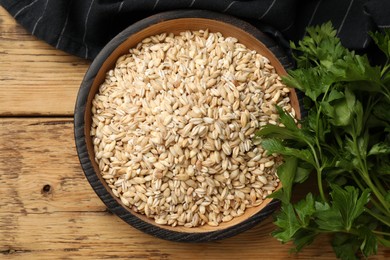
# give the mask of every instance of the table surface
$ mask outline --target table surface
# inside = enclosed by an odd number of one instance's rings
[[[23,259],[92,258],[181,259],[287,259],[335,259],[328,237],[319,240],[298,254],[289,254],[290,244],[282,245],[270,235],[274,228],[271,217],[249,230],[232,238],[210,243],[194,244],[168,242],[143,233],[130,226],[108,211],[92,189],[84,175],[78,161],[73,136],[73,109],[79,86],[90,62],[59,51],[26,32],[4,9],[0,6],[0,259]],[[390,256],[390,250],[380,247],[377,256],[371,259],[383,259]]]

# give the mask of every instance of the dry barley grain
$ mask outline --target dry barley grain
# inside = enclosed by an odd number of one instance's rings
[[[281,160],[276,155],[268,156],[260,145],[259,140],[252,140],[254,133],[258,127],[268,123],[279,124],[275,103],[295,117],[288,95],[290,90],[284,85],[267,58],[247,48],[236,39],[206,30],[193,32],[188,31],[177,34],[162,34],[148,37],[118,60],[115,68],[109,71],[92,102],[92,125],[91,129],[96,161],[103,177],[116,197],[120,198],[122,204],[155,220],[156,224],[176,226],[195,227],[201,225],[217,226],[222,222],[227,222],[244,213],[246,208],[260,205],[265,197],[276,189],[278,183],[275,168]]]

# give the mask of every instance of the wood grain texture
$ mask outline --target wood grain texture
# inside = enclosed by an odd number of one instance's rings
[[[131,259],[307,259],[335,259],[326,236],[297,255],[288,253],[290,245],[282,245],[270,236],[274,226],[270,218],[246,232],[228,239],[211,243],[196,244],[174,243],[152,237],[133,228],[109,212],[94,192],[84,176],[77,158],[73,135],[73,108],[78,88],[89,62],[73,57],[55,49],[28,34],[0,6],[0,259],[99,259],[108,258]],[[389,259],[390,249],[379,248],[378,256],[369,259]],[[68,117],[42,117],[48,115],[64,115]]]
[[[0,115],[6,116],[15,115],[72,115],[74,108],[74,103],[80,83],[90,62],[70,55],[58,50],[30,35],[19,25],[15,21],[1,6],[0,9]]]
[[[290,245],[282,245],[269,235],[274,228],[271,217],[250,230],[231,238],[216,242],[195,244],[177,243],[161,240],[145,234],[133,228],[108,211],[89,185],[83,174],[78,161],[74,145],[72,120],[68,118],[0,118],[0,259],[73,259],[80,258],[99,259],[103,258],[170,259],[283,259],[335,259],[326,237],[297,255],[289,255]],[[383,259],[390,255],[390,251],[380,248],[378,256],[371,259]],[[45,185],[50,185],[50,191],[45,190]]]
[[[13,119],[1,119],[0,124],[0,183],[0,208],[12,213],[41,213],[62,211],[78,211],[84,207],[83,211],[105,210],[100,201],[94,194],[81,169],[76,154],[73,138],[73,119],[53,119],[49,121],[29,118],[17,118]],[[51,186],[49,191],[44,190],[45,185]],[[73,172],[76,174],[70,175],[66,172]]]

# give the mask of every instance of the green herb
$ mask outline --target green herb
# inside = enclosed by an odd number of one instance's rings
[[[307,29],[307,36],[296,45],[292,43],[291,47],[296,52],[297,69],[289,71],[289,75],[283,78],[286,84],[305,93],[304,105],[309,113],[296,125],[293,118],[286,112],[278,108],[280,122],[285,126],[265,125],[256,134],[257,138],[261,138],[263,147],[270,153],[278,153],[284,156],[284,163],[277,169],[283,188],[269,196],[281,200],[282,206],[276,217],[277,230],[272,234],[282,242],[294,241],[296,252],[309,244],[321,234],[331,234],[333,248],[337,256],[343,259],[356,259],[360,255],[367,256],[376,254],[378,243],[390,248],[390,31],[369,34],[386,56],[387,62],[382,66],[372,66],[366,56],[358,55],[342,46],[330,22],[323,25]],[[292,204],[295,183],[305,182],[310,174],[316,174],[318,194],[307,193],[305,198]]]

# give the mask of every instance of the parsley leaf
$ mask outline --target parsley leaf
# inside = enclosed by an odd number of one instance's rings
[[[370,194],[369,190],[365,189],[359,197],[359,193],[358,189],[352,186],[346,186],[344,189],[334,184],[332,187],[331,197],[333,198],[333,208],[339,212],[341,217],[341,223],[343,224],[343,228],[347,231],[350,231],[352,227],[355,220],[362,214],[364,210],[364,206],[368,203]]]
[[[286,242],[290,241],[291,239],[295,234],[301,227],[301,225],[296,215],[292,204],[285,204],[281,209],[281,213],[279,214],[277,219],[274,223],[275,225],[279,227],[279,229],[278,229],[271,234],[280,241],[285,243]]]
[[[262,142],[263,149],[264,148],[270,153],[278,153],[282,155],[290,156],[294,156],[313,165],[315,165],[315,160],[311,152],[307,149],[298,149],[287,147],[284,146],[281,142],[276,139],[267,139]]]
[[[295,175],[297,171],[297,165],[298,161],[297,158],[293,157],[285,157],[285,162],[282,166],[278,168],[277,172],[279,178],[282,183],[282,188],[277,191],[273,193],[268,197],[272,198],[276,198],[280,200],[284,203],[288,203],[291,199],[291,195],[292,187],[295,177]]]
[[[383,33],[378,32],[372,33],[371,31],[370,35],[380,49],[386,56],[389,60],[390,56],[390,30],[388,29],[383,31],[385,32]]]
[[[347,260],[351,260],[358,259],[356,255],[356,253],[359,248],[359,242],[354,235],[350,234],[340,233],[336,233],[332,241],[332,245],[337,257]]]
[[[390,248],[390,30],[370,34],[387,59],[387,63],[380,66],[371,65],[367,56],[357,54],[343,47],[331,23],[308,28],[306,36],[297,44],[291,43],[298,68],[288,71],[288,76],[282,77],[284,83],[304,92],[303,106],[308,111],[307,116],[299,121],[300,128],[288,113],[277,107],[280,125],[265,125],[256,134],[267,153],[277,153],[284,156],[284,162],[278,167],[278,174],[282,184],[282,188],[269,196],[282,200],[282,206],[276,217],[275,223],[277,230],[272,234],[283,243],[293,240],[295,247],[293,251],[300,251],[323,233],[332,234],[332,245],[337,257],[344,259],[356,259],[359,252],[366,257],[377,253],[378,243]],[[316,175],[319,196],[314,196],[308,192],[305,197],[293,205],[291,201],[295,183],[305,182],[312,173]]]
[[[310,192],[304,200],[299,201],[295,206],[295,209],[300,220],[302,226],[304,227],[308,227],[310,223],[312,216],[316,211],[315,206],[315,201],[313,196]]]

